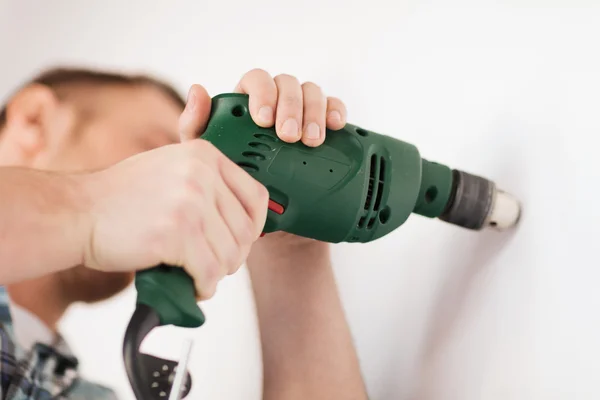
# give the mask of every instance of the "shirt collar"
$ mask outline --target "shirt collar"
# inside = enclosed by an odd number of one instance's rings
[[[26,350],[31,350],[37,343],[52,347],[55,351],[67,357],[72,357],[73,353],[68,345],[60,334],[55,333],[40,319],[36,315],[12,301],[5,288],[0,286],[0,304],[5,305],[9,311],[8,321],[12,327],[14,338],[19,346]]]
[[[25,349],[31,349],[37,342],[45,345],[52,346],[56,338],[55,333],[50,329],[35,315],[12,301],[9,302],[9,307],[12,319],[13,329],[15,337],[19,345]]]

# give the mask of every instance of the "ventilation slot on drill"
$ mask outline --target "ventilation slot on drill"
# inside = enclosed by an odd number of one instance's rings
[[[370,208],[373,196],[373,192],[377,181],[376,174],[376,156],[372,155],[370,160],[369,179],[367,195],[365,200],[364,207],[365,210],[369,210]]]
[[[382,157],[380,157],[379,167],[378,188],[374,207],[374,211],[378,211],[380,208],[384,190],[385,163],[385,159]]]
[[[375,154],[373,154],[370,159],[368,174],[369,178],[367,191],[363,206],[364,210],[365,210],[357,225],[358,230],[365,228],[368,230],[373,229],[377,221],[377,216],[380,210],[384,205],[382,205],[385,186],[385,178],[387,173],[386,166],[386,159],[382,156]]]

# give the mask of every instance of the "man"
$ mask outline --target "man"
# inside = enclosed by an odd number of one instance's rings
[[[327,244],[277,232],[258,239],[266,219],[268,195],[266,189],[207,142],[196,138],[205,128],[210,111],[210,98],[202,86],[193,85],[185,103],[170,86],[147,77],[133,77],[96,71],[61,69],[44,73],[16,92],[0,115],[0,284],[5,286],[0,294],[1,340],[1,391],[3,399],[113,399],[112,391],[76,377],[76,361],[56,330],[57,323],[71,303],[100,301],[117,294],[131,283],[134,272],[163,262],[183,267],[194,278],[199,300],[213,297],[219,279],[236,271],[246,260],[255,292],[263,352],[265,399],[364,399],[366,395],[352,341],[336,289]],[[316,146],[323,142],[326,127],[336,130],[345,126],[346,111],[342,101],[325,97],[315,83],[300,84],[296,78],[285,74],[273,78],[263,70],[252,70],[241,79],[235,90],[249,95],[249,109],[257,125],[274,126],[282,140]]]

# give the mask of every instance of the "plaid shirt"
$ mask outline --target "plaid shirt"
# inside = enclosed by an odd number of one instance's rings
[[[77,373],[78,362],[62,338],[57,336],[55,343],[51,346],[38,343],[30,349],[24,349],[20,347],[14,337],[13,325],[9,307],[9,300],[5,287],[0,287],[0,400],[84,400],[117,400],[116,395],[109,389],[82,379]]]

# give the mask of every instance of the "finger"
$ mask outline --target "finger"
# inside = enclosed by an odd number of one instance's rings
[[[269,195],[267,189],[241,168],[225,157],[221,157],[220,162],[221,177],[236,198],[252,221],[254,229],[254,240],[258,239],[264,227],[268,210],[268,203]]]
[[[326,117],[327,102],[319,86],[311,82],[307,82],[302,85],[304,107],[303,110],[303,126],[302,141],[305,145],[313,147],[320,146],[323,142],[325,137]]]
[[[262,127],[272,127],[274,123],[274,118],[278,92],[275,82],[268,72],[260,69],[255,69],[245,74],[234,90],[238,93],[249,94],[249,110],[253,120],[258,125]]]
[[[241,263],[240,249],[233,235],[219,210],[215,200],[215,204],[210,208],[205,210],[203,223],[205,238],[216,257],[219,262],[220,272],[221,276],[225,276],[231,271],[236,271]]]
[[[279,137],[284,141],[290,143],[297,142],[301,137],[301,128],[303,112],[303,98],[301,85],[295,77],[283,74],[274,78],[278,89],[278,99],[276,111],[276,131]]]
[[[339,130],[343,128],[346,124],[347,112],[346,108],[343,102],[337,98],[333,97],[327,97],[327,127],[331,130]]]
[[[211,100],[205,88],[199,85],[192,85],[189,91],[186,106],[179,119],[179,132],[181,141],[185,141],[197,138],[199,136],[204,132],[210,115],[211,105]]]
[[[230,275],[236,272],[239,267],[243,262],[249,251],[252,244],[256,239],[255,235],[253,222],[246,212],[243,206],[223,181],[217,190],[217,206],[218,210],[229,229],[238,247],[239,253],[238,259],[233,261],[228,266],[229,268],[227,272]]]
[[[204,201],[209,201],[209,199],[198,198],[195,203],[196,207],[187,207],[181,217],[183,230],[176,235],[170,235],[171,243],[173,247],[171,253],[173,259],[166,262],[183,267],[193,279],[197,300],[205,300],[211,298],[214,294],[218,282],[224,275],[221,270],[219,261],[214,252],[206,240],[204,215],[206,211],[203,205]]]
[[[224,276],[220,267],[220,264],[211,247],[205,239],[205,235],[201,223],[195,225],[195,233],[186,235],[185,242],[185,268],[189,275],[193,278],[196,291],[196,298],[199,300],[206,300],[213,297],[219,280]]]

